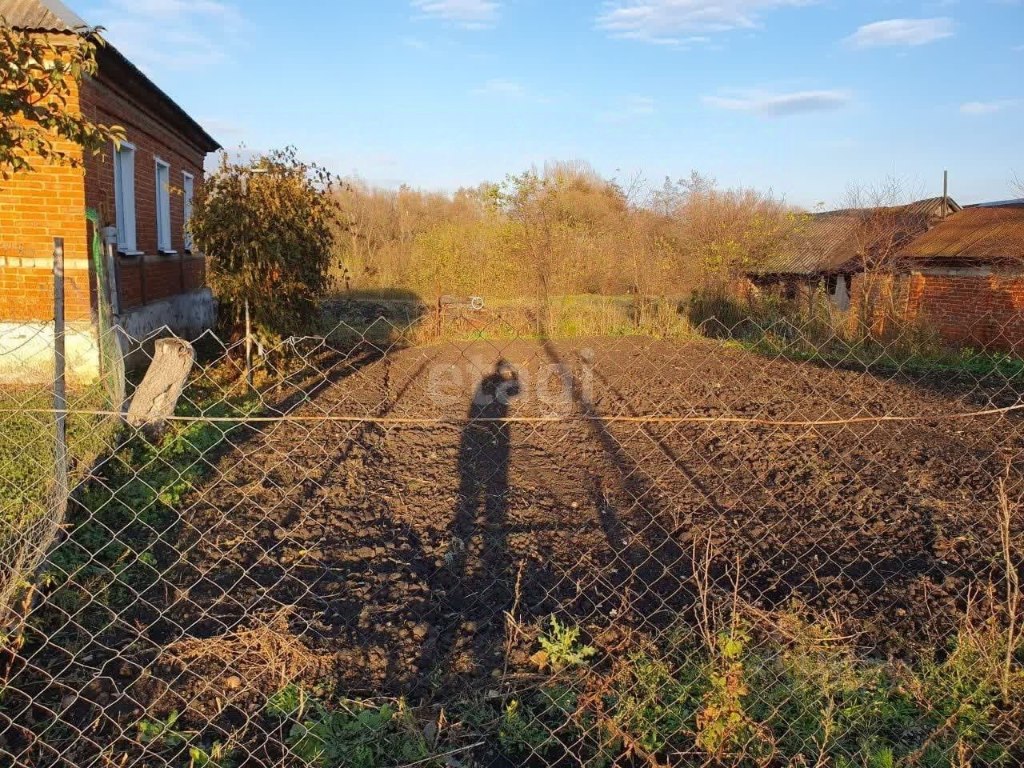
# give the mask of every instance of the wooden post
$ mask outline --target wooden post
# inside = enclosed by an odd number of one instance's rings
[[[55,236],[53,243],[54,313],[54,358],[53,401],[55,424],[54,457],[55,463],[55,486],[54,491],[57,508],[63,508],[69,492],[68,476],[67,421],[66,374],[65,312],[64,238]]]
[[[174,338],[156,340],[154,358],[142,382],[136,391],[127,414],[127,423],[136,428],[145,427],[150,435],[158,434],[169,417],[173,416],[178,401],[194,363],[195,357],[193,347],[186,341]]]

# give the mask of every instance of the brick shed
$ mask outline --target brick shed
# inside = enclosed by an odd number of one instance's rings
[[[935,197],[914,202],[906,205],[837,210],[807,215],[789,246],[767,262],[756,265],[746,275],[755,291],[775,291],[790,299],[810,299],[822,288],[832,303],[841,310],[849,309],[854,279],[866,270],[885,267],[902,246],[961,208],[951,197]]]
[[[78,378],[91,378],[99,367],[95,327],[98,288],[89,248],[93,230],[85,215],[91,208],[107,227],[116,228],[118,255],[116,262],[118,323],[123,330],[122,339],[142,340],[166,327],[182,335],[195,335],[212,325],[216,313],[212,296],[205,284],[205,258],[192,250],[185,228],[194,192],[202,182],[205,157],[220,146],[198,123],[111,45],[98,49],[98,74],[77,86],[68,106],[97,122],[124,126],[127,142],[86,158],[81,168],[37,164],[34,172],[18,174],[0,188],[0,380],[30,378],[52,366],[53,307],[52,244],[56,235],[65,238],[66,313],[69,324],[69,373]],[[68,35],[86,23],[58,0],[0,0],[0,14],[10,26],[41,35]],[[128,353],[133,342],[124,341]]]
[[[908,284],[906,312],[909,320],[922,320],[927,327],[934,328],[945,342],[955,345],[1024,355],[1024,200],[965,208],[913,242],[901,254],[901,261]]]
[[[1024,200],[965,208],[914,240],[902,249],[891,271],[885,274],[855,276],[854,291],[860,305],[868,308],[869,319],[858,320],[870,325],[873,334],[884,335],[912,324],[934,333],[948,346],[1024,355]]]

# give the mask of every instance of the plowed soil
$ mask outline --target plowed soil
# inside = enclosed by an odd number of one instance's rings
[[[853,372],[756,356],[710,344],[608,339],[574,343],[500,342],[408,350],[383,359],[322,390],[294,415],[375,418],[383,421],[303,421],[276,425],[224,458],[185,516],[201,535],[189,559],[194,566],[165,641],[224,635],[285,608],[294,637],[334,670],[339,688],[352,695],[470,687],[524,662],[527,649],[505,635],[507,610],[525,625],[557,613],[597,634],[631,629],[656,632],[693,607],[694,551],[713,550],[712,576],[726,588],[737,579],[740,597],[764,611],[795,605],[840,618],[867,649],[880,652],[945,636],[963,614],[968,584],[984,581],[997,556],[995,481],[1021,458],[1022,429],[1016,414],[949,420],[948,415],[1015,403],[1013,395],[965,381],[918,379],[908,375]]]
[[[1018,493],[1024,430],[1016,412],[951,420],[950,415],[1013,405],[1019,396],[995,381],[841,369],[762,357],[707,341],[682,343],[629,338],[566,342],[480,342],[403,350],[358,367],[353,357],[337,362],[290,414],[300,420],[265,425],[219,458],[181,512],[184,561],[166,573],[170,584],[133,627],[144,668],[124,664],[113,683],[140,710],[182,712],[184,724],[218,722],[228,731],[258,716],[267,696],[289,680],[330,681],[346,696],[403,695],[422,702],[489,688],[512,676],[529,674],[537,626],[553,615],[581,628],[601,653],[616,653],[623,638],[637,633],[656,638],[667,626],[693,618],[697,565],[709,551],[711,588],[738,595],[754,611],[792,610],[838,622],[867,654],[907,653],[940,645],[962,618],[970,585],[985,584],[998,566],[997,481],[1004,476]]]

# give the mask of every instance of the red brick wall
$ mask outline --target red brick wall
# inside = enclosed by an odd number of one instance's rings
[[[0,321],[47,321],[53,319],[52,266],[53,237],[65,238],[66,280],[66,316],[72,320],[87,320],[95,303],[95,289],[89,273],[89,236],[85,208],[95,208],[108,223],[114,223],[114,182],[111,146],[98,155],[84,158],[84,168],[38,164],[33,173],[22,173],[0,184]],[[185,139],[164,127],[144,110],[121,95],[102,75],[73,88],[68,110],[79,110],[93,121],[124,126],[128,141],[136,146],[135,181],[138,249],[153,255],[157,252],[155,162],[157,156],[170,164],[172,248],[179,251],[179,257],[155,257],[160,261],[146,265],[146,291],[142,291],[140,263],[121,263],[119,271],[123,278],[122,307],[129,308],[202,287],[206,270],[201,259],[184,259],[184,203],[182,193],[183,170],[193,174],[197,187],[202,181],[204,154]],[[73,152],[73,144],[62,148]]]
[[[925,326],[934,328],[943,340],[953,344],[984,349],[1024,353],[1024,275],[998,274],[973,274],[968,271],[960,274],[950,272],[936,273],[915,273],[910,277],[907,310],[908,319],[924,321]]]
[[[204,153],[131,102],[117,90],[116,85],[100,77],[82,84],[82,110],[94,121],[117,124],[125,128],[127,141],[135,147],[136,232],[138,249],[149,257],[121,258],[118,265],[122,308],[130,309],[203,287],[205,272],[202,259],[185,256],[183,172],[192,173],[197,189],[203,178]],[[108,145],[100,154],[86,159],[85,196],[88,205],[99,212],[105,223],[113,225],[115,221],[113,147]],[[155,163],[156,157],[170,164],[170,205],[171,249],[179,252],[177,256],[157,256],[157,244]]]
[[[875,301],[866,304],[874,309],[874,315],[869,322],[872,331],[877,335],[885,335],[892,320],[888,316],[891,310],[900,322],[914,324],[936,333],[941,341],[951,346],[1024,354],[1024,274],[1004,273],[965,269],[961,270],[946,269],[918,272],[897,277],[874,277]],[[854,301],[863,306],[866,287],[864,274],[854,277]]]
[[[26,322],[31,321],[52,321],[54,317],[53,288],[54,280],[51,268],[40,268],[36,266],[13,266],[19,261],[14,259],[0,259],[0,321]],[[65,316],[68,321],[88,321],[91,316],[91,282],[89,271],[77,269],[65,271]]]
[[[55,237],[64,237],[66,310],[68,320],[89,320],[91,302],[87,255],[87,222],[85,218],[84,170],[70,166],[45,164],[36,159],[33,172],[24,172],[0,183],[0,321],[53,321],[53,241]],[[58,147],[74,156],[81,153],[72,143],[57,142]],[[72,86],[68,109],[77,109],[79,89]]]
[[[181,259],[160,257],[154,260],[145,260],[141,258],[119,259],[117,264],[121,306],[125,310],[135,308],[180,294],[197,290],[205,286],[205,257],[185,257]]]

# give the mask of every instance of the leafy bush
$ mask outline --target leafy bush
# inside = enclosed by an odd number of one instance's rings
[[[190,227],[196,246],[208,256],[209,280],[220,301],[223,321],[236,328],[243,322],[246,301],[255,329],[266,337],[303,333],[314,327],[319,319],[319,301],[328,288],[336,225],[337,205],[330,173],[316,165],[300,162],[293,147],[259,156],[247,164],[232,164],[225,155],[220,168],[206,180],[196,197]]]

